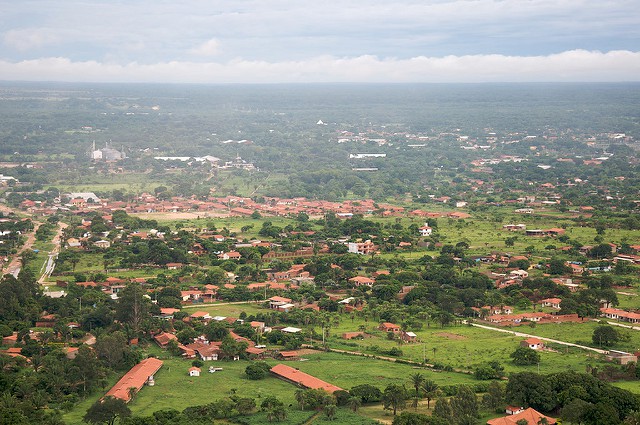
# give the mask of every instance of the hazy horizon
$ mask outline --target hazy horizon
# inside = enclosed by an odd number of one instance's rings
[[[436,0],[424,1],[404,0],[393,2],[355,0],[314,3],[279,0],[267,3],[253,0],[241,2],[220,1],[212,3],[191,0],[177,3],[140,0],[129,2],[58,0],[44,3],[35,0],[5,4],[4,19],[0,24],[0,74],[5,80],[93,82],[224,83],[395,82],[601,82],[640,81],[640,18],[635,1],[627,0],[605,2],[569,0],[563,2],[504,0]]]

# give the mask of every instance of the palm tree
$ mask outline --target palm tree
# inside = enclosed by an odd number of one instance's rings
[[[418,402],[420,398],[420,390],[426,380],[424,376],[418,372],[409,376],[410,380],[414,388],[415,393],[414,394],[414,401],[413,406],[417,411]]]
[[[303,409],[304,411],[305,397],[305,390],[301,389],[299,389],[295,391],[295,398],[299,405],[302,411]]]
[[[361,398],[353,396],[348,399],[347,404],[353,412],[357,412],[358,408],[361,406],[362,402]]]
[[[329,404],[324,407],[324,412],[328,419],[332,421],[335,418],[336,410],[337,409],[335,404]]]
[[[428,405],[428,409],[430,409],[430,401],[438,395],[439,391],[439,387],[434,381],[430,380],[425,380],[422,385],[422,388],[425,393],[425,397],[427,398]]]
[[[136,397],[138,391],[136,387],[132,387],[128,388],[128,393],[130,401],[133,401]]]

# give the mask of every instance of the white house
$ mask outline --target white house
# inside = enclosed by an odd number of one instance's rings
[[[542,340],[535,338],[532,337],[521,341],[520,346],[525,347],[535,350],[540,350],[544,348],[544,344]]]
[[[430,227],[425,223],[426,224],[418,229],[420,236],[427,237],[427,236],[431,236],[433,229]]]
[[[189,376],[194,377],[199,377],[200,375],[201,369],[197,367],[191,367],[189,370]]]

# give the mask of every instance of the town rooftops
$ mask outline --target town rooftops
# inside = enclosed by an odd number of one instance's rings
[[[292,367],[282,364],[277,364],[269,370],[275,375],[286,380],[299,385],[305,388],[316,389],[321,389],[331,393],[342,389],[298,370]]]

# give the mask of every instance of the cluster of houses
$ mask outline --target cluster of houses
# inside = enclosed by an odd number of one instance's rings
[[[101,211],[108,214],[116,210],[123,210],[129,213],[168,213],[191,212],[204,215],[208,212],[230,216],[250,216],[256,212],[273,216],[293,216],[303,213],[316,216],[333,213],[339,218],[349,218],[356,214],[368,215],[377,212],[385,216],[401,217],[406,214],[413,217],[431,217],[470,218],[469,214],[458,212],[444,212],[432,213],[421,210],[407,212],[405,208],[385,203],[377,203],[370,199],[336,202],[298,198],[289,199],[273,197],[265,198],[264,202],[257,202],[251,198],[231,196],[221,197],[210,197],[205,200],[192,198],[175,197],[165,199],[146,193],[127,201],[118,201],[100,198],[92,192],[68,193],[54,202],[25,200],[20,204],[21,208],[35,215],[50,216],[61,210],[82,213]]]

